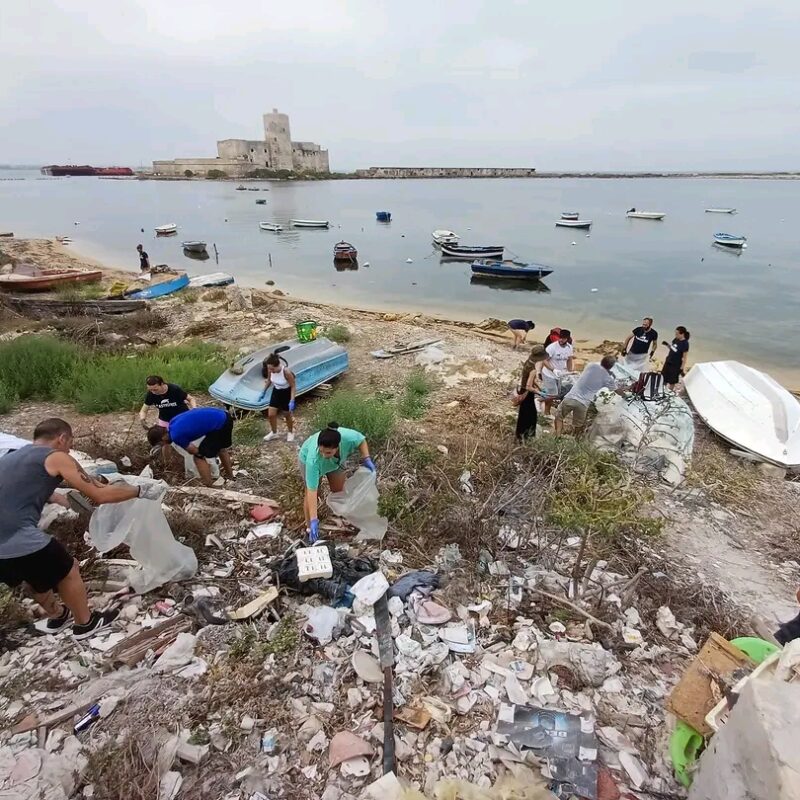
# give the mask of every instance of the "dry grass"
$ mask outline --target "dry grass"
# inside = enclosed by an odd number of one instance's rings
[[[222,321],[210,318],[193,321],[187,326],[183,334],[187,337],[200,337],[209,336],[221,330],[224,326]]]
[[[710,435],[697,435],[691,466],[686,475],[686,487],[702,489],[707,497],[724,505],[745,509],[751,506],[757,494],[757,486],[761,477],[753,464],[731,456],[726,446]]]
[[[124,735],[121,740],[112,740],[91,751],[88,756],[88,762],[83,778],[84,785],[92,785],[94,789],[93,800],[152,800],[159,796],[159,778],[156,764],[157,748],[153,735],[142,733]]]

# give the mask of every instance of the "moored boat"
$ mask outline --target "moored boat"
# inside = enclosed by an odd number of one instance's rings
[[[376,211],[376,220],[379,222],[391,222],[391,212],[385,211]]]
[[[579,220],[579,212],[561,212],[561,220]]]
[[[30,273],[16,272],[0,275],[0,290],[16,292],[26,292],[47,291],[63,285],[75,283],[96,282],[102,279],[103,273],[99,270],[89,271],[54,269],[46,269],[34,268]]]
[[[279,224],[275,223],[265,222],[260,222],[258,227],[262,230],[273,232],[280,232],[283,230],[283,226]]]
[[[432,237],[434,245],[449,244],[457,244],[459,241],[459,235],[452,231],[443,229],[437,229],[432,232]]]
[[[732,214],[736,212],[736,208],[719,208],[713,207],[715,208],[706,208],[704,213],[719,213]]]
[[[158,235],[167,235],[176,234],[178,226],[174,223],[170,223],[155,227],[155,233]]]
[[[725,233],[715,233],[713,237],[716,244],[734,248],[742,248],[747,247],[747,240],[745,236],[736,235]]]
[[[237,362],[214,382],[209,389],[211,396],[224,404],[246,410],[260,411],[268,407],[272,388],[264,392],[265,383],[262,372],[262,361],[272,353],[276,353],[286,361],[296,380],[296,395],[304,394],[342,374],[349,368],[349,358],[346,349],[326,338],[321,337],[307,343],[302,343],[295,339],[280,342],[256,351]]]
[[[289,221],[294,228],[329,228],[330,222],[326,220],[295,219],[294,219]]]
[[[184,273],[170,280],[160,282],[139,290],[135,290],[125,295],[131,299],[139,299],[146,300],[153,299],[169,295],[182,289],[189,285],[189,279],[188,275]]]
[[[686,391],[697,413],[710,429],[738,448],[753,454],[764,460],[782,467],[795,469],[800,467],[800,402],[786,389],[767,374],[735,361],[697,363],[687,374],[685,380]]]
[[[333,257],[335,261],[348,261],[352,262],[357,260],[357,249],[351,244],[344,241],[340,241],[334,246]]]
[[[473,261],[471,270],[474,277],[501,278],[515,280],[540,280],[553,272],[552,268],[537,264],[510,260],[498,261],[487,259]]]
[[[559,227],[580,228],[585,229],[590,228],[592,224],[592,220],[569,219],[565,219],[556,220],[555,226]]]
[[[215,272],[189,278],[189,288],[198,288],[224,286],[229,285],[234,283],[234,277],[229,274],[222,272]]]
[[[446,243],[441,243],[441,250],[442,254],[451,258],[472,260],[475,259],[502,259],[504,250],[504,246],[465,246]]]
[[[206,251],[207,243],[202,241],[196,240],[186,241],[182,242],[182,246],[184,250],[195,253],[200,253]]]
[[[255,200],[255,203],[261,205],[265,205],[267,201],[267,200],[263,198],[260,198]]]
[[[626,213],[627,218],[636,219],[657,220],[661,220],[667,215],[663,212],[637,211],[634,207]]]

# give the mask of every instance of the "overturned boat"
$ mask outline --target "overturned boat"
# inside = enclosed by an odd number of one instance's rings
[[[252,411],[262,411],[268,407],[272,388],[264,392],[265,380],[262,373],[262,362],[273,352],[284,358],[296,378],[296,394],[301,395],[341,375],[349,368],[349,358],[345,348],[321,336],[312,342],[302,343],[296,339],[280,342],[260,349],[236,362],[215,381],[209,389],[210,395],[227,406]]]
[[[696,364],[687,374],[684,383],[689,397],[697,413],[710,429],[738,448],[756,456],[761,460],[789,469],[800,469],[800,402],[787,390],[767,374],[735,361],[716,361]]]

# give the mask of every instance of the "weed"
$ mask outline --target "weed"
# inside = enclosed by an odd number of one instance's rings
[[[184,304],[195,304],[200,300],[201,296],[201,292],[197,290],[187,290],[180,293],[179,296],[180,301]]]
[[[235,445],[249,447],[253,447],[259,445],[264,435],[265,429],[263,417],[256,414],[250,414],[234,422],[233,441]]]
[[[0,415],[9,413],[12,410],[18,399],[15,393],[4,383],[0,381]]]
[[[88,353],[81,348],[58,340],[50,336],[25,335],[0,345],[0,381],[10,395],[16,395],[21,402],[30,399],[50,400],[56,398],[57,390],[62,381],[72,376],[81,364],[85,364],[89,357]]]
[[[205,302],[216,302],[225,300],[227,298],[227,294],[224,289],[220,288],[212,289],[203,293],[201,299]]]
[[[0,622],[4,626],[13,627],[23,622],[27,622],[29,618],[16,593],[4,585],[0,585]]]
[[[403,485],[398,483],[388,487],[382,486],[378,504],[378,513],[392,521],[396,520],[401,514],[407,506],[409,500],[407,490]]]
[[[55,292],[59,300],[67,302],[78,302],[98,299],[104,295],[105,291],[99,283],[93,283],[91,284],[65,284],[56,288]]]
[[[407,441],[402,444],[402,448],[406,458],[406,463],[411,467],[415,469],[423,469],[436,461],[436,452],[432,449],[424,445],[411,441]]]
[[[752,464],[744,463],[731,456],[717,441],[698,437],[695,446],[691,466],[686,475],[686,486],[701,488],[710,499],[727,505],[738,506],[745,506],[752,501],[760,477]]]
[[[122,798],[129,800],[151,800],[159,795],[159,773],[156,764],[157,747],[152,737],[143,733],[138,735],[128,734],[122,738],[112,738],[89,752],[83,778],[84,783],[93,787],[93,797],[97,800],[118,800]]]
[[[423,416],[428,406],[428,396],[433,388],[433,383],[423,370],[413,370],[407,378],[404,392],[398,403],[398,412],[403,418],[412,419],[417,419]]]
[[[191,337],[206,336],[214,333],[220,330],[224,326],[221,321],[209,318],[197,320],[188,325],[184,332],[187,337]]]
[[[365,397],[352,390],[339,390],[316,405],[313,421],[314,426],[320,430],[333,421],[344,427],[355,429],[363,433],[371,444],[381,443],[389,437],[396,423],[396,412],[390,404],[374,397]]]
[[[337,343],[341,344],[350,341],[351,337],[351,332],[346,326],[340,323],[333,323],[325,328],[323,336]]]

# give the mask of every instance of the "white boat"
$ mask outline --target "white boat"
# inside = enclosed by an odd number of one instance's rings
[[[225,286],[234,283],[234,277],[224,272],[215,272],[190,278],[189,283],[189,288],[196,288],[220,286]]]
[[[706,208],[704,213],[717,213],[732,214],[736,212],[736,208]]]
[[[734,248],[743,248],[747,247],[747,240],[745,236],[736,235],[725,233],[715,233],[713,236],[715,243],[724,246]]]
[[[329,221],[319,220],[297,219],[290,220],[292,227],[299,228],[328,228],[330,224]]]
[[[579,212],[561,212],[561,220],[579,220]]]
[[[638,219],[657,220],[661,220],[665,217],[665,213],[661,212],[637,211],[636,209],[632,209],[627,212],[626,216],[629,218]]]
[[[182,242],[182,246],[184,250],[194,253],[201,253],[206,251],[207,247],[207,243],[202,241],[196,240],[191,241],[186,241]]]
[[[167,235],[176,233],[178,228],[177,224],[171,223],[155,227],[155,233],[158,235]]]
[[[800,402],[787,390],[768,375],[735,361],[697,363],[688,373],[685,379],[686,390],[696,411],[710,429],[740,449],[751,453],[768,462],[787,468],[800,468]]]
[[[568,219],[563,218],[555,222],[555,225],[560,227],[581,228],[590,228],[592,224],[592,220]]]
[[[449,230],[441,229],[437,229],[432,232],[432,237],[434,244],[439,245],[444,244],[457,244],[460,238],[459,235]]]
[[[258,224],[261,230],[276,232],[280,232],[283,230],[283,226],[279,224],[275,223],[266,222],[262,222]]]

